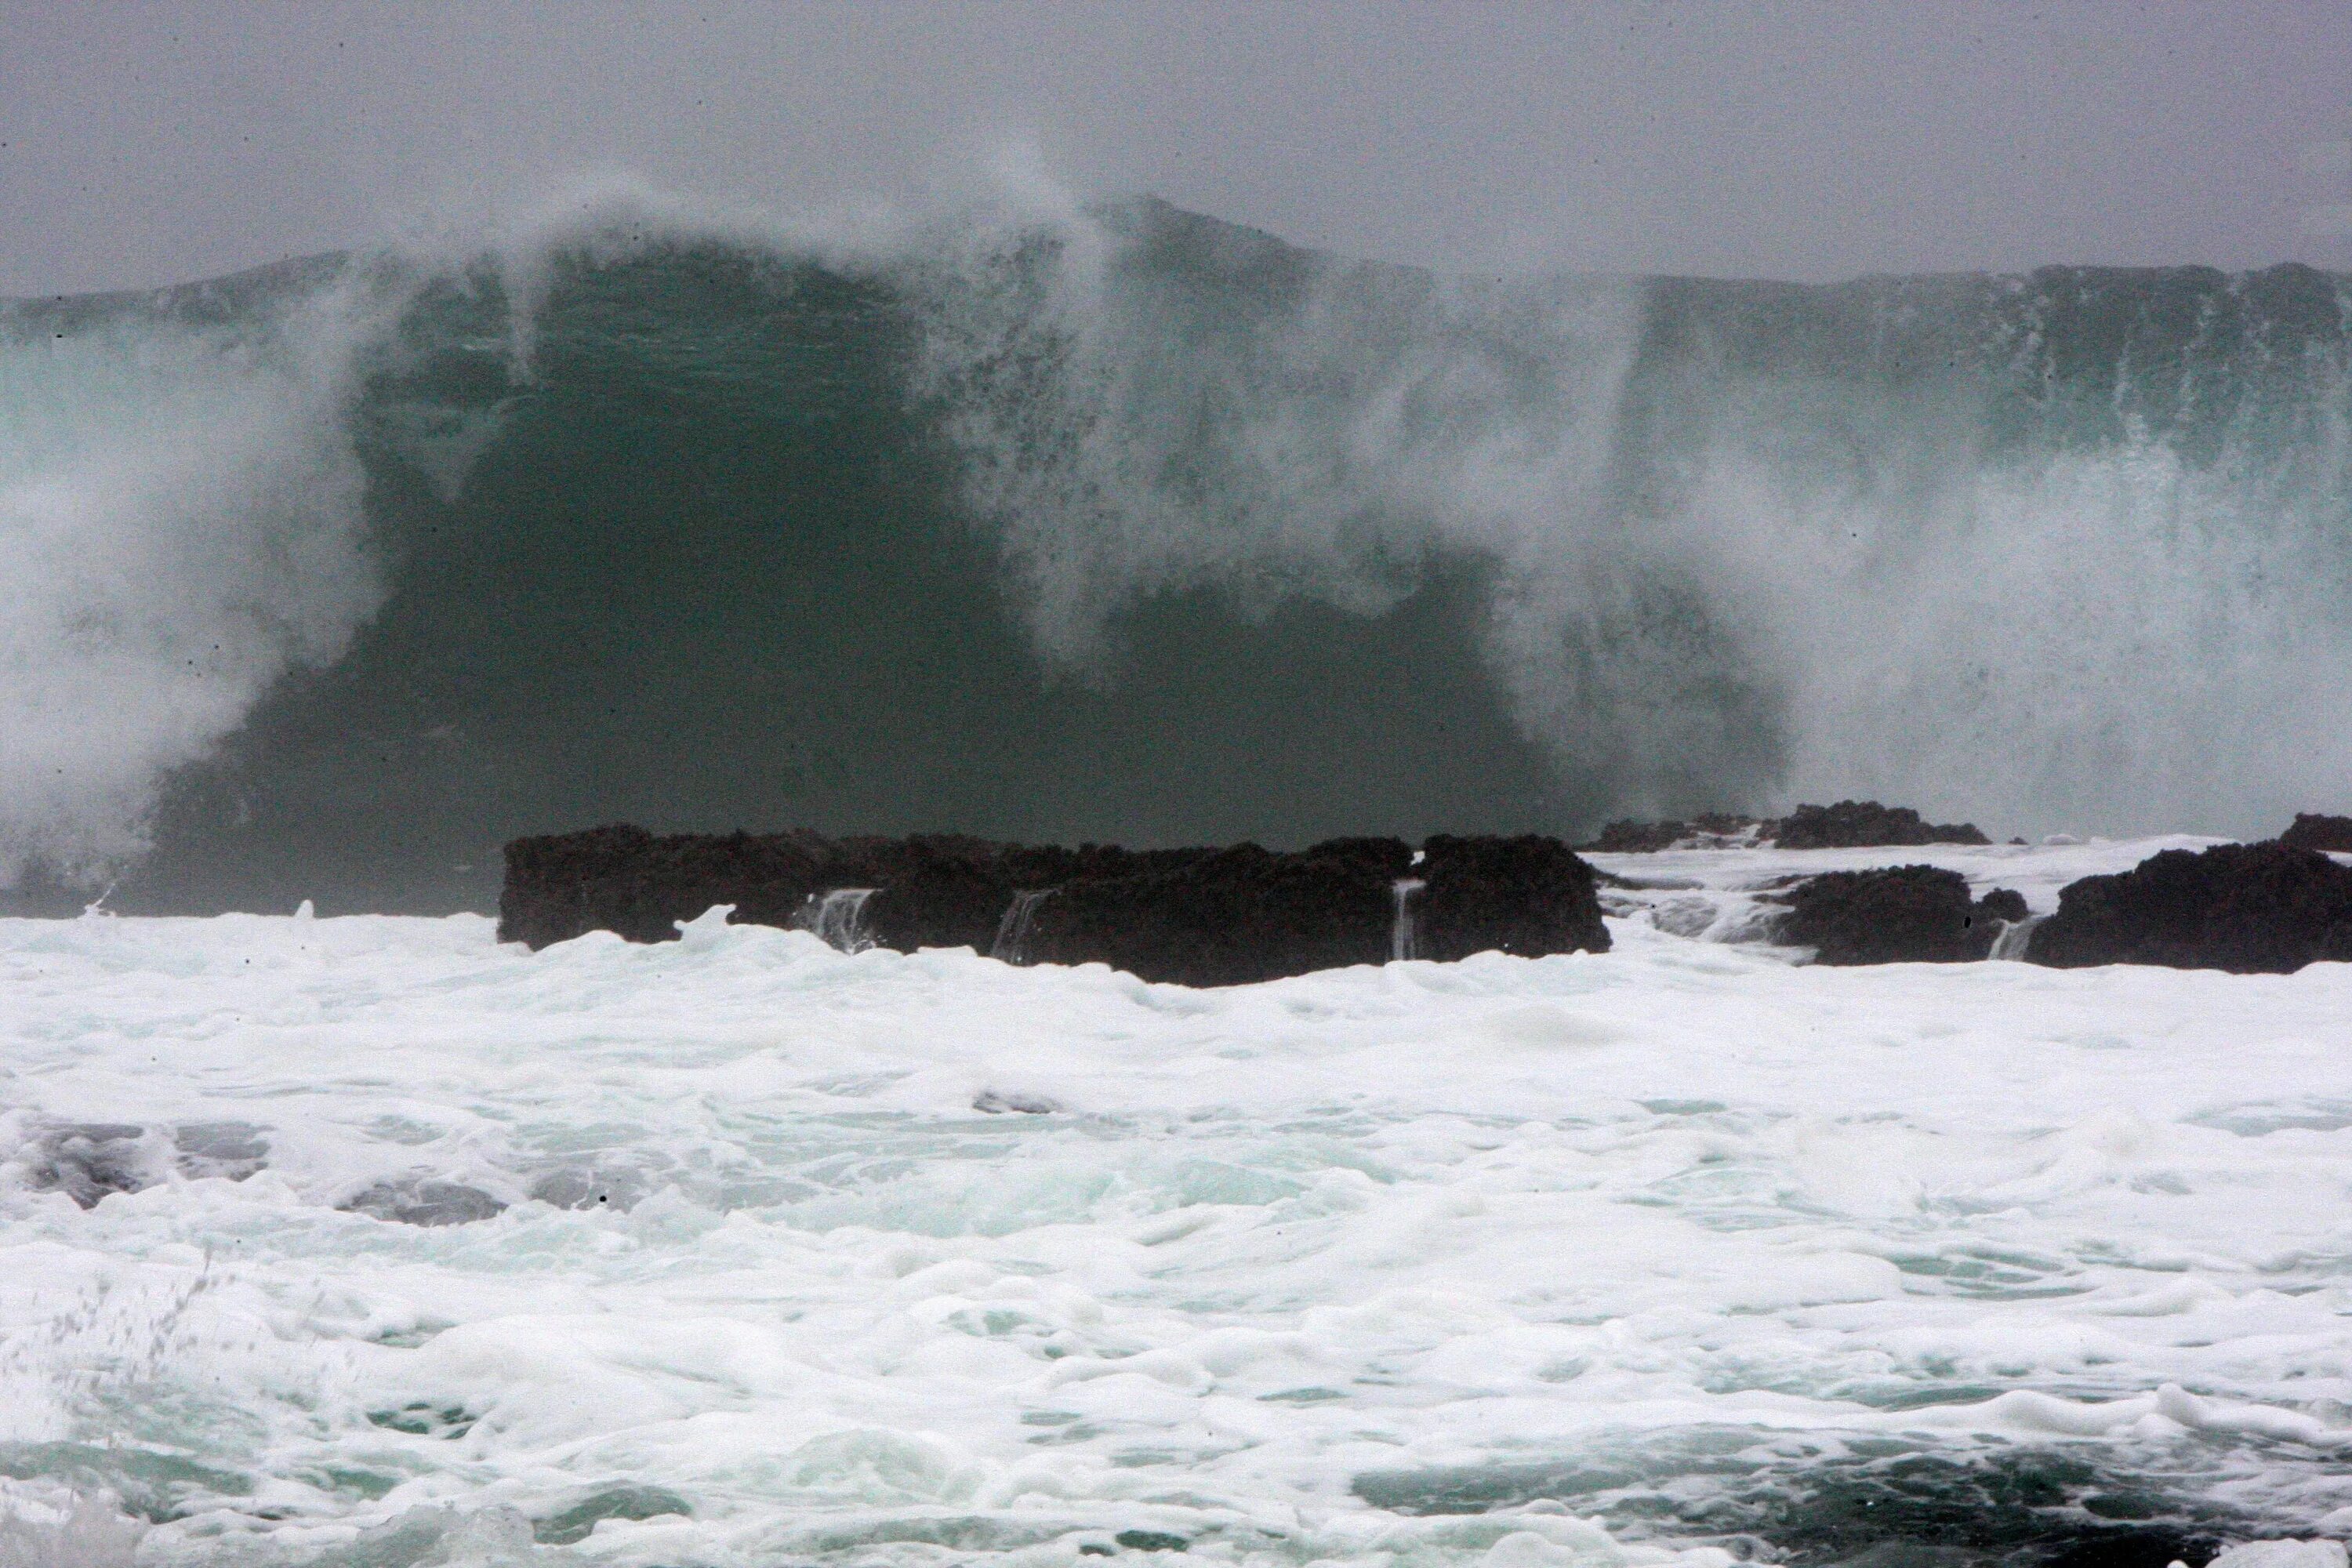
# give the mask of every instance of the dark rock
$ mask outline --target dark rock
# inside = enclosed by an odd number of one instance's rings
[[[1985,914],[1998,921],[2013,923],[2029,919],[2029,907],[2022,894],[2011,889],[1996,889],[1986,893],[1978,901],[1978,907]]]
[[[2024,918],[2024,900],[2012,889],[2000,889],[1972,902],[1966,879],[1956,871],[1918,865],[1896,868],[1826,873],[1800,881],[1780,896],[1790,907],[1777,927],[1778,941],[1816,949],[1816,962],[1827,965],[1965,962],[1986,958],[2004,923]]]
[[[1848,800],[1827,806],[1802,804],[1779,824],[1774,838],[1778,847],[1786,849],[1905,847],[1936,844],[1986,845],[1990,840],[1972,824],[1934,825],[1926,823],[1915,809]]]
[[[1640,853],[1683,847],[1730,847],[1768,843],[1785,848],[1822,848],[1905,847],[1946,843],[1980,845],[1990,842],[1979,829],[1969,824],[1936,825],[1926,823],[1913,808],[1884,806],[1875,802],[1842,801],[1832,805],[1802,805],[1785,819],[1761,818],[1727,814],[1703,814],[1687,820],[1620,821],[1608,824],[1598,837],[1580,847],[1593,853]]]
[[[735,923],[811,927],[826,893],[845,889],[875,889],[858,910],[858,931],[875,944],[898,949],[967,945],[988,952],[1013,892],[1057,886],[1081,878],[1130,875],[1206,857],[1208,850],[1131,852],[1106,847],[1031,847],[946,835],[829,840],[812,833],[656,836],[635,826],[613,826],[573,834],[517,839],[507,846],[499,936],[537,948],[603,929],[640,942],[672,940],[679,921],[690,921],[718,904],[732,904]]]
[[[43,1128],[23,1157],[28,1184],[35,1190],[63,1192],[82,1209],[93,1208],[107,1196],[140,1192],[159,1179],[158,1152],[146,1138],[146,1129],[137,1124],[66,1123]]]
[[[342,1211],[365,1215],[384,1221],[428,1227],[471,1223],[494,1217],[508,1206],[490,1194],[460,1184],[429,1180],[383,1182],[370,1186],[339,1206]]]
[[[2352,817],[2298,813],[2289,828],[2281,834],[2277,842],[2293,847],[2325,852],[2352,852]]]
[[[1580,847],[1593,853],[1632,853],[1654,852],[1679,847],[1723,847],[1770,841],[1780,825],[1774,820],[1727,814],[1703,814],[1687,820],[1666,819],[1656,822],[1622,820],[1608,824],[1596,839]]]
[[[530,1184],[527,1196],[558,1208],[579,1211],[604,1209],[627,1211],[645,1197],[650,1184],[643,1173],[626,1168],[563,1167],[545,1172]]]
[[[1142,1530],[1120,1531],[1114,1538],[1118,1545],[1128,1550],[1150,1552],[1184,1551],[1191,1543],[1187,1538],[1164,1532]]]
[[[1040,962],[1105,962],[1148,979],[1199,985],[1243,984],[1349,964],[1379,963],[1401,955],[1447,961],[1490,950],[1528,956],[1575,951],[1606,952],[1609,942],[1591,868],[1556,839],[1530,836],[1515,838],[1436,837],[1428,840],[1418,864],[1402,841],[1344,838],[1284,856],[1252,845],[1186,858],[1139,875],[1074,880],[1034,910],[1027,949]]]
[[[1669,849],[1687,836],[1686,824],[1676,820],[1651,822],[1625,819],[1608,823],[1595,838],[1580,847],[1584,851],[1598,853],[1651,853]]]
[[[172,1133],[177,1154],[175,1163],[182,1174],[192,1179],[213,1177],[239,1182],[265,1168],[268,1148],[262,1128],[238,1121],[181,1124]]]
[[[925,947],[969,946],[981,952],[991,952],[1017,894],[1061,889],[1074,883],[1162,874],[1203,862],[1216,853],[1203,848],[1136,852],[1111,847],[1028,847],[947,836],[918,836],[901,839],[856,838],[840,841],[824,867],[831,883],[876,888],[863,912],[862,931],[874,944],[905,952]],[[755,920],[739,908],[737,921]]]
[[[2128,872],[2082,879],[2062,890],[2058,911],[2035,928],[2028,956],[2031,962],[2058,967],[2137,963],[2248,973],[2290,973],[2318,960],[2352,960],[2352,870],[2314,849],[2273,842],[2159,852]]]
[[[1507,838],[1437,837],[1426,841],[1422,862],[1410,874],[1424,883],[1411,902],[1416,957],[1449,962],[1487,950],[1528,957],[1578,951],[1606,952],[1610,946],[1592,869],[1559,840],[1535,836]]]
[[[1432,838],[1420,863],[1399,839],[1338,839],[1289,854],[1256,847],[1131,851],[1111,847],[1024,847],[949,836],[827,840],[812,834],[657,837],[633,827],[604,827],[579,834],[519,840],[508,847],[499,936],[538,947],[604,928],[637,942],[673,939],[677,923],[730,903],[735,922],[805,926],[843,946],[966,946],[1014,962],[1108,963],[1150,980],[1204,985],[1248,983],[1344,964],[1387,962],[1403,937],[1417,955],[1448,959],[1491,949],[1527,955],[1608,947],[1591,868],[1556,839]]]
[[[1008,1112],[1033,1115],[1054,1114],[1065,1109],[1060,1103],[1046,1096],[1023,1091],[1000,1092],[991,1089],[982,1091],[973,1101],[973,1109],[988,1114],[1003,1114]]]
[[[1103,962],[1148,980],[1201,986],[1248,984],[1349,964],[1384,963],[1390,956],[1398,882],[1411,868],[1411,851],[1394,839],[1342,839],[1285,855],[1248,843],[1162,869],[1072,880],[1037,907],[1029,937],[1030,951],[1036,962],[1064,963]]]
[[[2173,1564],[2202,1565],[2217,1554],[2220,1542],[2209,1533],[2168,1527],[2151,1530],[2128,1528],[2089,1534],[2049,1558],[2041,1568],[2169,1568]]]
[[[505,848],[506,870],[500,902],[499,938],[538,948],[602,929],[641,942],[674,939],[677,921],[693,919],[718,903],[733,903],[742,920],[785,924],[824,884],[813,835],[656,836],[635,826],[613,826],[569,835],[516,839]]]

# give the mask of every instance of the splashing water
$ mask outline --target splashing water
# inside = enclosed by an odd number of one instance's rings
[[[1059,889],[1018,889],[1003,915],[991,945],[989,956],[1009,963],[1021,964],[1027,963],[1028,940],[1039,906]]]
[[[1414,897],[1427,886],[1423,879],[1397,879],[1392,884],[1392,918],[1391,945],[1391,962],[1402,962],[1418,957],[1416,929],[1412,903]]]
[[[846,954],[871,950],[874,943],[862,921],[866,904],[878,889],[868,888],[835,889],[810,896],[795,922],[799,929],[810,931],[831,947]]]
[[[19,566],[0,618],[19,745],[0,757],[0,880],[32,864],[69,881],[128,866],[120,908],[484,908],[495,900],[495,845],[513,834],[624,817],[683,826],[960,830],[1034,840],[1299,842],[1343,832],[1578,831],[1604,818],[1874,795],[2010,830],[2271,831],[2294,810],[2329,807],[2352,767],[2352,384],[2343,280],[2299,268],[1876,279],[1824,287],[1659,279],[1457,279],[1329,258],[1148,201],[1087,207],[1034,189],[949,217],[842,237],[646,195],[604,198],[504,246],[346,258],[157,295],[0,308],[0,546]]]

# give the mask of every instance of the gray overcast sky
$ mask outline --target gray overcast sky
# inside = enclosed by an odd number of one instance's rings
[[[672,190],[800,209],[950,190],[1002,148],[1032,146],[1053,174],[1083,192],[1140,191],[1336,250],[1458,268],[1562,267],[1825,279],[1865,271],[2024,267],[2043,261],[2352,264],[2352,4],[2069,5],[1464,5],[686,4],[107,4],[100,0],[0,0],[0,293],[51,292],[180,279],[543,200],[570,176],[625,170]]]

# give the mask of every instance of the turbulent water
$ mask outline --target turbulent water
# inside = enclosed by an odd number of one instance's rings
[[[0,878],[19,910],[76,909],[104,887],[127,911],[485,910],[505,837],[622,817],[669,827],[949,828],[1035,840],[1299,842],[1332,833],[1590,827],[1604,816],[1874,795],[2008,831],[2273,831],[2292,809],[2337,805],[2352,761],[2352,489],[2345,280],[2298,267],[1869,279],[1829,288],[1656,279],[1454,279],[1330,258],[1148,202],[1083,210],[1046,196],[850,237],[616,197],[518,238],[320,258],[176,290],[0,305]]]
[[[1725,851],[1623,858],[1611,953],[1389,963],[1220,992],[1149,985],[1103,968],[1019,968],[966,952],[842,953],[810,933],[696,921],[678,943],[634,947],[601,933],[530,954],[474,917],[0,920],[0,1563],[78,1568],[261,1568],[1076,1564],[1151,1553],[1234,1568],[1722,1568],[1730,1559],[1878,1568],[2159,1568],[2227,1545],[2352,1531],[2352,1260],[2344,1228],[2352,1121],[2339,1062],[2352,969],[2326,963],[2286,977],[1987,963],[1838,971],[1738,942],[1756,886],[1865,854]],[[2163,845],[1916,851],[2048,909],[2060,884]],[[2236,1560],[2235,1568],[2344,1568],[2325,1541]]]

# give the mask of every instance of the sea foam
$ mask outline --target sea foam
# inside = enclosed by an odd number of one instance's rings
[[[1828,971],[1779,950],[1673,935],[1633,906],[1609,954],[1392,963],[1218,992],[1150,985],[1102,968],[1015,967],[964,951],[838,952],[809,933],[695,921],[677,943],[636,947],[598,933],[533,954],[498,945],[483,918],[0,921],[0,1469],[56,1489],[5,1499],[19,1535],[75,1529],[145,1563],[1023,1562],[1161,1551],[1234,1563],[1544,1564],[1843,1559],[1877,1543],[1979,1560],[2119,1531],[2159,1550],[2339,1534],[2352,1522],[2352,1287],[2341,1230],[2352,1118],[2337,1065],[2352,974],[2327,963],[2285,977],[1983,963]],[[1969,850],[1986,877],[2029,891],[2152,845]],[[76,1127],[89,1148],[136,1147],[109,1191],[76,1190],[56,1166]],[[366,1194],[432,1184],[479,1199],[404,1221]],[[1812,861],[1756,851],[1754,879]]]

